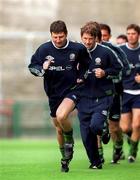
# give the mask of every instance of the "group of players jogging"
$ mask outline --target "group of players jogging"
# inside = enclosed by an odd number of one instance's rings
[[[127,42],[118,46],[108,42],[111,37],[111,28],[106,24],[102,24],[92,21],[85,23],[81,28],[81,43],[71,41],[67,38],[68,32],[65,22],[61,20],[56,20],[50,26],[51,40],[40,45],[31,58],[31,61],[28,67],[31,73],[36,76],[43,77],[44,81],[44,89],[48,98],[51,116],[55,127],[60,151],[62,156],[61,159],[61,172],[68,172],[70,162],[73,158],[74,148],[73,129],[69,114],[76,108],[80,125],[81,138],[90,163],[89,168],[92,169],[102,169],[105,160],[104,157],[102,143],[107,144],[110,139],[110,135],[113,142],[113,153],[111,163],[116,164],[120,160],[125,158],[123,147],[123,133],[127,134],[129,146],[128,162],[132,163],[136,160],[138,149],[138,145],[140,137],[140,43],[139,45],[140,27],[136,24],[130,24],[126,29]]]

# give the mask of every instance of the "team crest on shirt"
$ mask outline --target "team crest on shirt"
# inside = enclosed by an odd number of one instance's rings
[[[95,65],[101,65],[101,60],[98,56],[95,60]]]
[[[69,57],[70,59],[70,61],[75,61],[75,54],[73,53],[71,53]]]
[[[55,58],[50,55],[49,55],[44,58],[47,60],[55,60],[53,59]]]

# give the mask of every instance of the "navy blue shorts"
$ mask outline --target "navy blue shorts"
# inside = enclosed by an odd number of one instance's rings
[[[117,122],[120,120],[121,111],[122,101],[122,96],[118,94],[115,94],[114,99],[113,97],[113,102],[110,108],[109,113],[109,120]]]
[[[51,113],[50,111],[51,118],[52,116],[53,118],[56,117],[56,112],[59,106],[63,100],[64,98],[68,98],[72,100],[73,100],[73,101],[75,104],[76,105],[79,99],[79,97],[75,91],[73,91],[69,92],[66,96],[62,97],[54,98],[49,98],[49,105]]]
[[[122,102],[122,113],[126,113],[131,112],[133,108],[140,108],[140,95],[132,95],[127,93],[123,93]]]

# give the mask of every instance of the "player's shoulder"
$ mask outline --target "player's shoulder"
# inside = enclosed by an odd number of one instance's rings
[[[115,50],[119,48],[114,44],[110,42],[104,42],[103,40],[102,45],[103,45],[113,50]]]
[[[52,44],[51,40],[47,40],[49,41],[43,43],[38,47],[42,49],[51,47],[52,45]]]
[[[104,51],[110,51],[111,49],[111,48],[103,43],[101,44],[99,43],[97,47],[101,50]]]
[[[103,44],[98,44],[98,45],[100,49],[99,50],[102,54],[111,56],[115,58],[116,57],[117,59],[117,55],[114,50],[110,47]]]
[[[116,45],[116,44],[110,42],[106,42],[106,44],[105,45],[111,49],[113,51],[118,54],[118,53],[121,54],[123,53],[122,48],[121,50],[120,45]]]

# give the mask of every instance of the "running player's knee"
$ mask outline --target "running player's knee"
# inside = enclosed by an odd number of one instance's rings
[[[61,112],[60,114],[60,112],[56,112],[57,121],[60,123],[64,121],[66,118],[65,114]]]
[[[105,118],[104,115],[103,115],[99,113],[95,113],[94,116],[91,121],[90,127],[93,133],[97,135],[102,135],[102,133],[104,125]]]
[[[121,126],[123,125],[121,125],[120,127],[123,133],[127,133],[128,132],[132,130],[127,126],[125,125]]]
[[[91,122],[90,127],[93,133],[97,135],[102,135],[103,130],[104,126],[104,123],[106,119],[106,115],[105,117],[103,114],[96,112],[98,113],[94,113],[94,117],[93,115]]]

